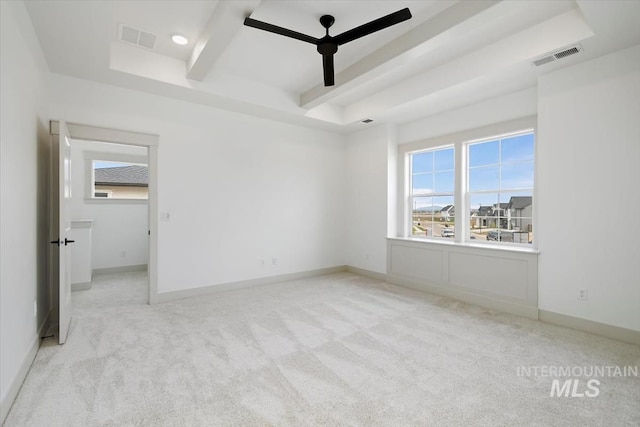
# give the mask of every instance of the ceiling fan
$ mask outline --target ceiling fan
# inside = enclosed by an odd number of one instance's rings
[[[412,16],[408,7],[403,9],[364,24],[335,36],[329,36],[329,28],[335,23],[335,18],[330,15],[323,15],[320,19],[320,23],[326,30],[326,35],[320,39],[288,29],[246,17],[244,21],[244,25],[292,38],[313,44],[317,46],[317,51],[321,54],[323,59],[324,81],[325,86],[334,86],[334,55],[337,51],[339,46],[407,20],[411,18]]]

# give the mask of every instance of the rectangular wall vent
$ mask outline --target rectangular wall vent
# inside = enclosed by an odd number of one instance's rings
[[[576,47],[572,47],[572,48],[567,49],[557,53],[554,56],[558,59],[564,58],[564,57],[579,53],[580,50]]]
[[[119,40],[140,47],[151,50],[153,50],[157,36],[155,34],[143,31],[127,25],[121,23],[119,26]]]
[[[551,54],[546,55],[533,61],[532,60],[532,64],[537,67],[569,56],[577,54],[584,49],[579,45],[577,45],[570,48],[564,49]]]

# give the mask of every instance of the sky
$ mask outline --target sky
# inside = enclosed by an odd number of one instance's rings
[[[532,196],[534,177],[534,133],[525,134],[468,144],[468,151],[470,204],[472,209],[477,209],[480,205],[489,206],[499,203],[508,203],[512,196]],[[454,192],[455,173],[454,168],[454,148],[450,147],[434,151],[412,154],[412,189],[414,194],[428,195]],[[414,198],[414,208],[424,208],[430,206],[445,206],[453,203],[453,196],[431,196]]]
[[[124,167],[133,165],[137,165],[138,164],[130,163],[115,162],[105,161],[94,161],[93,165],[95,170],[96,169],[108,168],[119,167]]]

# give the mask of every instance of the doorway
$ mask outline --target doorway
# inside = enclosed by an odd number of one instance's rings
[[[84,145],[101,144],[109,148],[100,152],[118,151],[122,148],[128,147],[128,151],[141,153],[146,152],[146,156],[140,157],[130,153],[128,159],[121,159],[133,165],[139,165],[141,157],[146,159],[148,179],[146,194],[147,200],[131,200],[127,203],[137,203],[146,205],[146,249],[147,289],[147,303],[152,304],[157,300],[157,185],[158,147],[159,139],[157,135],[103,128],[79,124],[67,123],[66,128],[70,140]],[[102,187],[96,187],[95,176],[95,169],[96,162],[90,158],[91,154],[84,154],[85,158],[85,176],[87,176],[87,165],[92,165],[89,171],[90,181],[85,180],[81,196],[86,202],[97,203],[112,203],[103,200],[99,201],[94,200],[109,191]],[[50,292],[53,309],[51,323],[57,323],[60,314],[59,293],[61,282],[56,260],[55,251],[51,251],[49,272],[51,287]],[[50,209],[54,212],[58,209],[56,203],[62,190],[52,178],[51,203]],[[51,120],[50,127],[52,139],[58,141],[60,134],[60,122]],[[53,214],[50,228],[50,235],[54,236],[60,233]],[[125,249],[118,252],[122,258],[141,255],[130,253]],[[140,268],[143,264],[137,264],[134,260],[133,266]],[[119,193],[122,199],[124,193]],[[114,160],[108,158],[104,161]]]
[[[148,261],[148,147],[71,139],[71,238],[76,242],[70,247],[71,259],[71,290],[75,291],[91,289],[93,274],[120,273],[132,271],[147,271]]]

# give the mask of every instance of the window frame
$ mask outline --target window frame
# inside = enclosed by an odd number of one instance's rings
[[[532,198],[532,210],[536,204],[536,199],[534,196],[536,176],[535,169],[536,162],[535,155],[536,139],[535,130],[530,128],[517,131],[504,133],[488,137],[467,141],[463,143],[463,147],[466,157],[464,166],[467,173],[464,189],[465,205],[467,208],[465,213],[468,224],[472,221],[470,212],[472,195],[487,195],[498,194],[498,204],[507,203],[500,198],[500,194],[519,193],[530,193]],[[533,144],[534,154],[533,159],[529,161],[513,162],[503,162],[502,155],[502,141],[506,139],[531,134],[533,134]],[[533,162],[534,172],[532,187],[510,188],[506,188],[502,187],[502,169],[503,165],[507,165]],[[499,141],[499,150],[497,163],[489,165],[471,166],[469,159],[470,146],[494,141]],[[473,169],[494,166],[498,168],[498,188],[485,189],[472,191],[470,181],[470,171]],[[500,239],[495,242],[500,245],[506,245],[510,244],[519,246],[523,243],[505,240]],[[504,212],[497,217],[500,222],[511,217]],[[529,224],[532,228],[534,215],[532,211],[531,224]],[[529,217],[515,217],[522,220]],[[503,234],[498,226],[499,236]],[[502,206],[498,206],[498,210],[502,210]],[[472,240],[469,235],[468,242]]]
[[[148,165],[149,161],[147,156],[141,155],[107,152],[85,151],[85,202],[89,203],[126,204],[146,204],[149,199],[135,198],[94,197],[95,185],[94,162],[98,161],[127,163],[143,165]]]
[[[537,244],[535,236],[539,234],[537,223],[538,200],[537,195],[538,170],[537,153],[538,147],[537,116],[526,117],[440,136],[402,144],[398,145],[397,191],[398,195],[397,230],[397,237],[414,241],[423,241],[431,243],[461,245],[520,252],[525,251],[537,252]],[[532,228],[534,232],[531,244],[483,241],[470,238],[470,198],[468,190],[468,144],[495,139],[510,134],[522,134],[528,132],[534,132],[534,148],[533,167],[534,177],[533,188],[531,192],[533,198],[532,215]],[[454,171],[455,188],[454,193],[455,218],[454,239],[446,239],[412,235],[411,154],[417,152],[440,148],[453,145],[455,158]]]
[[[409,152],[408,154],[409,170],[408,172],[409,186],[408,202],[410,207],[410,213],[411,217],[410,221],[410,227],[408,231],[408,236],[415,238],[422,238],[424,237],[417,237],[413,235],[413,215],[415,198],[428,197],[434,198],[439,197],[451,197],[453,200],[453,205],[455,209],[455,195],[457,178],[455,164],[456,147],[452,144],[447,144],[447,145]],[[434,153],[434,158],[433,162],[435,167],[435,152],[443,150],[453,149],[454,159],[453,169],[443,170],[438,171],[434,168],[431,172],[423,172],[424,174],[431,173],[435,175],[439,172],[448,172],[452,170],[454,179],[452,192],[436,192],[434,187],[434,192],[425,194],[413,193],[413,179],[415,175],[413,171],[413,163],[411,160],[413,155],[431,152]],[[442,236],[434,236],[433,234],[430,236],[425,236],[424,238],[444,239],[449,239]],[[456,218],[454,214],[454,223]],[[432,210],[432,218],[434,216]]]

